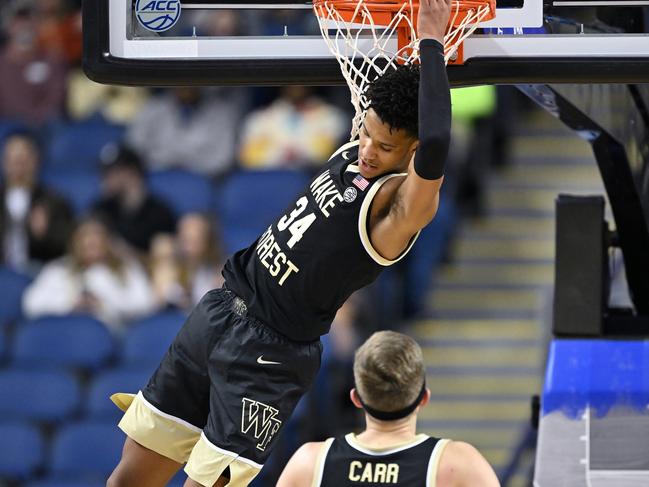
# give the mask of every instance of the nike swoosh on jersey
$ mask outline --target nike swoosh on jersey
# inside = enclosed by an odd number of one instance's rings
[[[263,359],[263,355],[262,355],[257,358],[257,363],[264,365],[279,365],[282,363],[273,361],[268,361]]]

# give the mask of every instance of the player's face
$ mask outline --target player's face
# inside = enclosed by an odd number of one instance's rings
[[[360,133],[359,146],[359,166],[361,175],[367,178],[373,178],[389,172],[405,172],[418,144],[417,139],[409,135],[402,129],[393,129],[381,120],[374,110],[370,108],[367,113]]]

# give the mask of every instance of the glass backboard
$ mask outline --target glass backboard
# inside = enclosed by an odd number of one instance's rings
[[[85,0],[83,4],[84,39],[84,66],[89,77],[99,82],[130,85],[166,86],[175,85],[212,85],[343,84],[339,66],[323,40],[310,2],[290,0],[257,0],[253,3],[231,0],[220,2],[212,0]],[[628,83],[649,81],[649,0],[498,0],[495,19],[484,23],[464,44],[464,64],[448,67],[451,84],[563,82],[568,83]]]

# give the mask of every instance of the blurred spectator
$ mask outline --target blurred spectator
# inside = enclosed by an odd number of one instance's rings
[[[67,113],[74,120],[84,120],[99,115],[109,122],[115,124],[124,125],[132,122],[148,98],[148,91],[144,88],[109,85],[96,83],[87,78],[81,69],[71,71],[68,80]]]
[[[154,311],[154,299],[150,284],[144,271],[135,259],[127,257],[122,248],[114,242],[107,226],[97,218],[88,218],[81,222],[72,235],[69,254],[62,258],[47,264],[26,291],[23,297],[23,307],[25,315],[30,318],[46,315],[61,315],[73,313],[88,313],[95,316],[116,332],[127,322]]]
[[[227,88],[208,90],[191,87],[183,87],[170,90],[149,99],[133,122],[127,133],[127,140],[144,158],[149,169],[183,168],[214,177],[230,169],[234,161],[234,150],[238,124],[245,105],[241,90],[233,88]]]
[[[348,119],[341,110],[312,94],[308,87],[300,86],[288,86],[283,88],[280,96],[269,106],[253,112],[244,120],[239,156],[242,166],[252,168],[303,167],[323,164],[328,159],[348,132]]]
[[[169,207],[149,193],[147,188],[145,171],[140,158],[134,151],[124,146],[120,147],[109,145],[102,152],[102,198],[93,205],[93,211],[100,215],[125,241],[141,252],[148,252],[153,237],[160,233],[173,233],[175,229],[175,218]]]
[[[79,64],[81,60],[82,48],[82,33],[81,12],[73,7],[68,0],[37,0],[36,4],[39,24],[39,40],[42,50],[49,52],[55,56],[64,60],[71,65]]]
[[[485,185],[489,170],[494,163],[496,129],[498,122],[496,115],[496,88],[492,86],[475,86],[471,87],[453,89],[451,93],[453,114],[453,136],[456,140],[454,144],[456,148],[460,145],[466,152],[461,158],[459,167],[451,169],[451,179],[455,179],[456,199],[461,210],[471,216],[482,216],[486,210],[485,195]],[[457,143],[464,137],[464,143]]]
[[[270,9],[261,12],[259,26],[261,35],[268,36],[292,35],[320,35],[320,32],[316,16],[307,11],[296,9]]]
[[[196,27],[199,36],[210,36],[214,37],[225,36],[234,36],[241,35],[242,31],[241,26],[241,16],[246,14],[243,12],[238,12],[234,10],[200,10],[196,12],[195,16],[192,20],[192,26]]]
[[[72,209],[66,201],[38,183],[39,153],[35,140],[25,133],[15,133],[7,138],[2,155],[3,182],[0,186],[0,195],[2,207],[0,214],[0,240],[2,244],[2,263],[16,269],[26,270],[29,265],[43,263],[63,255],[73,224],[74,217]]]
[[[336,435],[359,425],[359,418],[354,408],[349,406],[347,398],[350,385],[353,387],[352,367],[355,350],[362,341],[362,318],[363,294],[358,292],[350,297],[338,311],[332,325],[328,339],[329,350],[323,364],[328,378],[328,395],[330,403],[327,408],[328,413],[324,413],[322,417],[329,416],[327,430],[320,433]]]
[[[207,291],[223,286],[221,271],[224,260],[217,234],[208,216],[196,213],[186,214],[179,222],[176,239],[166,235],[155,237],[151,252],[151,271],[154,290],[159,304],[187,309],[195,305]]]
[[[61,115],[65,96],[66,71],[65,62],[39,48],[37,24],[35,18],[34,2],[26,0],[16,0],[7,7],[7,19],[6,26],[7,42],[0,52],[0,118],[18,119],[33,126],[38,126]]]
[[[330,332],[323,340],[325,347],[322,359],[322,366],[313,389],[309,397],[311,412],[305,419],[308,423],[305,427],[305,437],[312,439],[327,435],[336,435],[358,425],[360,418],[349,404],[348,397],[349,386],[353,386],[352,365],[356,349],[367,333],[367,294],[363,292],[356,292],[348,299],[338,311],[332,324]],[[315,424],[310,420],[314,417],[319,417],[323,420]]]

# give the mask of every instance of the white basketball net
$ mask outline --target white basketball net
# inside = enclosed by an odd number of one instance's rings
[[[368,103],[364,95],[369,83],[390,69],[396,69],[398,64],[410,64],[419,62],[419,41],[415,27],[414,18],[416,14],[412,0],[406,0],[392,17],[388,25],[376,25],[372,13],[364,0],[358,0],[354,11],[353,22],[345,20],[335,5],[325,0],[321,2],[314,2],[314,8],[323,38],[341,66],[342,73],[350,89],[352,103],[355,110],[355,116],[352,123],[351,141],[355,139],[360,129]],[[474,32],[480,22],[490,14],[489,4],[482,5],[471,11],[455,26],[457,20],[460,16],[460,3],[454,0],[448,29],[444,39],[444,52],[446,64],[457,55],[458,49],[462,42]],[[411,40],[407,45],[397,46],[397,29],[404,24]]]

